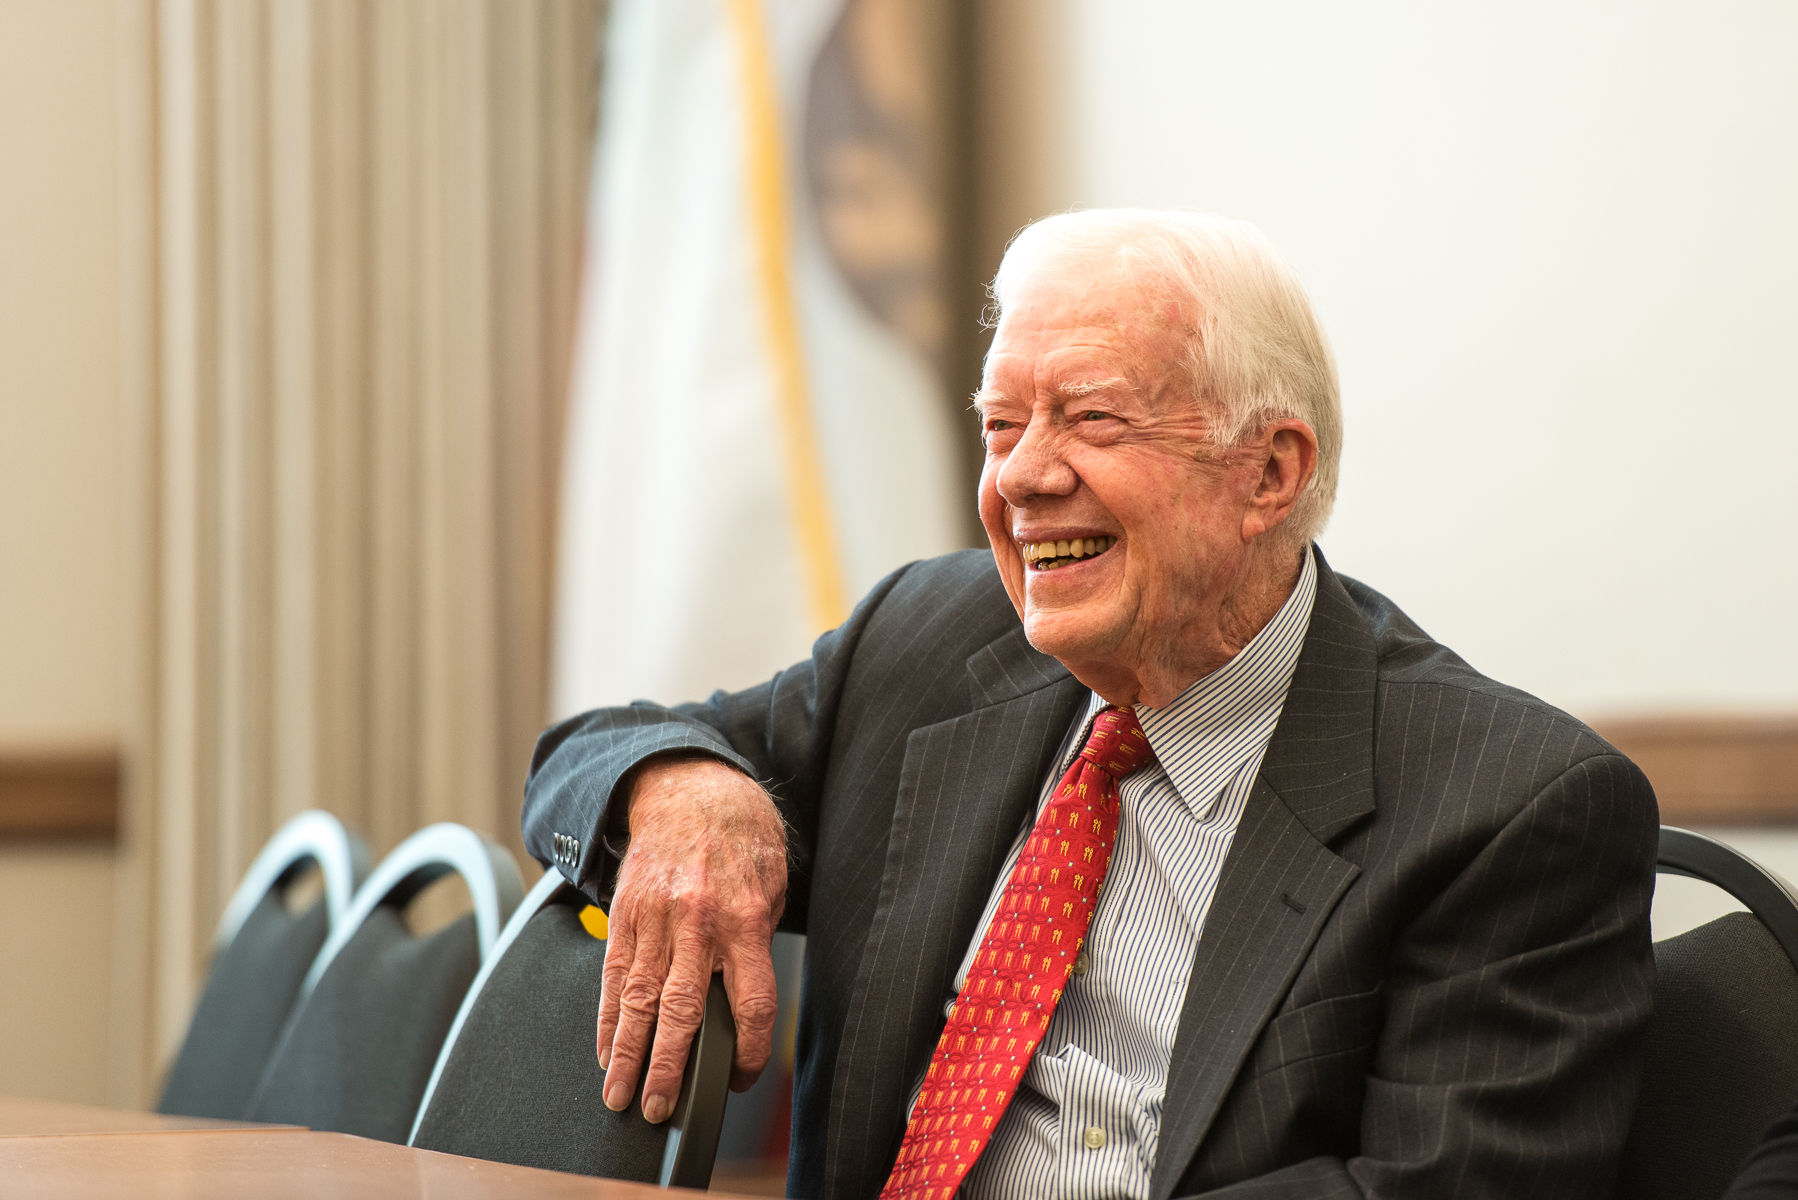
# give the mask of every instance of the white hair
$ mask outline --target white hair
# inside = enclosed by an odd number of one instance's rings
[[[1279,531],[1301,545],[1322,531],[1334,502],[1343,431],[1333,355],[1305,292],[1293,271],[1260,231],[1248,223],[1196,212],[1113,209],[1067,212],[1028,225],[1011,241],[990,289],[997,323],[1026,281],[1053,272],[1057,284],[1075,288],[1138,280],[1147,296],[1173,298],[1188,317],[1189,334],[1184,364],[1194,397],[1211,411],[1214,444],[1225,449],[1259,433],[1271,422],[1292,417],[1307,422],[1319,439],[1317,470]]]

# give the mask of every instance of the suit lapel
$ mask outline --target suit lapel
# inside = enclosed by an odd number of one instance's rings
[[[1263,780],[1251,795],[1227,860],[1195,956],[1171,1057],[1151,1195],[1165,1200],[1192,1159],[1250,1049],[1291,984],[1320,931],[1359,869],[1326,849],[1311,835]]]
[[[1375,810],[1373,754],[1377,652],[1372,635],[1354,602],[1320,552],[1316,550],[1317,588],[1310,623],[1279,722],[1261,766],[1260,778],[1273,788],[1298,820],[1321,842],[1328,843]]]
[[[1151,1196],[1166,1200],[1196,1154],[1251,1047],[1289,989],[1307,955],[1359,868],[1330,851],[1327,844],[1375,810],[1372,776],[1376,651],[1359,611],[1318,551],[1317,597],[1288,696],[1224,866],[1194,959],[1171,1058]]]
[[[825,1169],[826,1194],[850,1196],[877,1193],[898,1145],[911,1086],[932,1052],[957,967],[1016,834],[1033,807],[1052,756],[1088,693],[1060,664],[1030,648],[1021,627],[971,656],[966,664],[971,710],[964,716],[912,731],[908,738],[877,906],[863,954],[834,1075]]]

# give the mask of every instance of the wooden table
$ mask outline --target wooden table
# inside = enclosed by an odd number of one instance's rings
[[[319,1197],[443,1200],[645,1200],[670,1193],[654,1187],[482,1161],[334,1133],[315,1132],[291,1126],[268,1126],[131,1113],[48,1102],[0,1098],[0,1196],[76,1200],[282,1200]]]
[[[111,1134],[211,1131],[306,1131],[300,1126],[272,1125],[114,1110],[52,1101],[0,1096],[0,1138]]]

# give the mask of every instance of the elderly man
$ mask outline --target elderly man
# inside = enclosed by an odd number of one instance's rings
[[[1334,368],[1302,288],[1260,235],[1244,224],[1191,214],[1084,212],[1042,220],[1016,238],[993,285],[999,318],[978,401],[987,452],[978,505],[992,548],[902,567],[800,663],[762,686],[671,709],[644,705],[587,713],[545,734],[528,784],[524,826],[532,850],[611,906],[612,932],[597,1025],[609,1105],[622,1109],[641,1080],[646,1115],[666,1116],[710,973],[722,969],[739,1020],[739,1085],[766,1063],[775,1004],[767,947],[775,924],[808,934],[789,1188],[797,1196],[1587,1197],[1604,1195],[1630,1114],[1653,976],[1648,924],[1657,811],[1644,776],[1578,721],[1477,673],[1370,588],[1335,575],[1312,543],[1333,500],[1340,435]]]

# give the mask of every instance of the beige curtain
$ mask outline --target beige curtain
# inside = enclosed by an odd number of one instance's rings
[[[216,916],[258,847],[286,816],[312,805],[338,812],[380,854],[428,821],[458,820],[516,845],[520,783],[543,711],[555,472],[593,123],[600,0],[124,0],[127,394],[132,596],[127,787],[109,1092],[115,1104],[145,1103],[186,1025]]]

